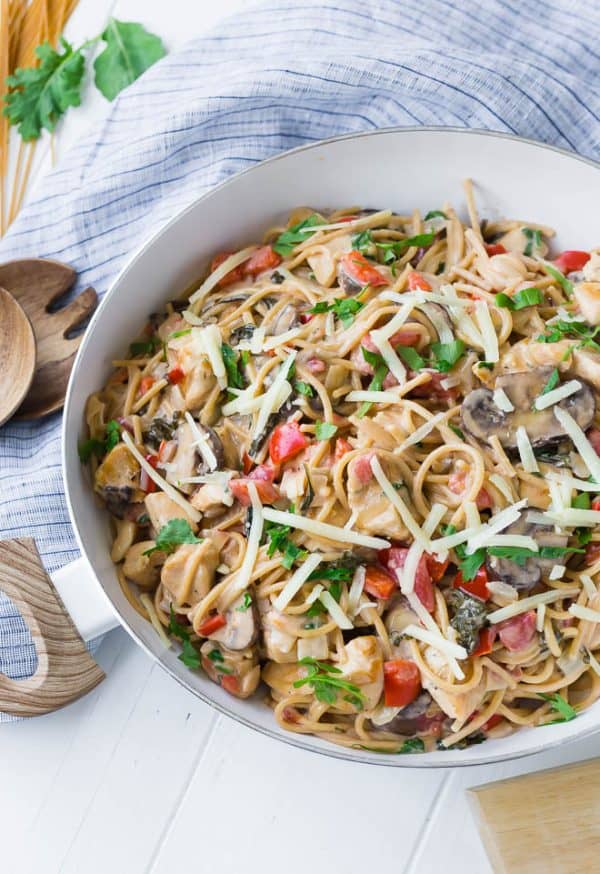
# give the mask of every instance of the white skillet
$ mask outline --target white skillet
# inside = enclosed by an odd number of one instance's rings
[[[600,165],[567,152],[503,134],[436,128],[404,128],[345,136],[296,149],[264,162],[229,179],[176,216],[133,255],[98,308],[77,355],[66,400],[63,430],[64,474],[71,519],[84,558],[57,573],[53,578],[78,628],[87,639],[121,623],[139,645],[190,692],[245,725],[305,749],[353,761],[400,767],[432,767],[473,765],[524,756],[588,734],[600,728],[600,702],[571,722],[517,732],[509,737],[460,750],[413,755],[386,756],[362,750],[347,750],[306,735],[282,732],[269,709],[258,699],[241,701],[227,694],[200,672],[192,672],[178,660],[176,650],[165,650],[151,625],[140,618],[122,594],[109,553],[110,545],[107,513],[96,505],[85,470],[78,460],[77,445],[84,435],[83,414],[87,396],[103,384],[111,369],[111,359],[119,357],[152,311],[156,311],[201,274],[213,252],[247,245],[268,226],[300,204],[324,209],[355,205],[406,212],[417,206],[424,213],[448,200],[459,208],[464,202],[461,182],[468,175],[475,183],[481,217],[507,217],[550,225],[557,229],[556,248],[586,249],[600,242],[600,228],[597,217],[600,188]]]

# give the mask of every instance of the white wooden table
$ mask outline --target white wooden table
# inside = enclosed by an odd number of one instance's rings
[[[457,770],[424,770],[372,768],[314,756],[269,740],[217,714],[182,690],[119,630],[109,633],[96,658],[108,674],[104,683],[85,699],[55,715],[0,727],[0,802],[1,870],[15,874],[42,872],[49,874],[133,874],[186,871],[225,874],[333,874],[389,870],[397,874],[488,874],[490,869],[467,804],[465,787],[598,754],[598,738],[511,764]],[[208,30],[220,18],[250,4],[250,0],[167,0],[81,0],[67,34],[76,43],[100,31],[108,14],[142,23],[163,37],[169,49]],[[55,139],[57,158],[103,110],[101,96],[89,94],[82,108],[71,113]],[[34,185],[49,163],[41,160]]]

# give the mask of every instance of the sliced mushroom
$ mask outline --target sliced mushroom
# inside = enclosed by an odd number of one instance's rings
[[[419,306],[420,311],[426,316],[428,322],[431,326],[432,333],[437,336],[441,342],[447,342],[449,335],[453,336],[454,330],[452,321],[445,307],[436,303],[427,302]],[[444,329],[448,332],[445,334]]]
[[[409,625],[414,624],[419,622],[418,618],[414,612],[410,609],[408,601],[404,596],[398,594],[386,612],[385,619],[385,626],[388,631],[391,642],[393,646],[398,646],[401,640],[405,628]]]
[[[487,565],[490,575],[494,579],[499,579],[509,584],[519,591],[528,591],[537,585],[543,575],[547,575],[555,564],[559,563],[556,558],[529,557],[522,566],[511,559],[488,556]],[[529,521],[529,513],[525,512],[521,514],[519,519],[503,531],[503,534],[525,535],[533,537],[540,549],[544,547],[566,547],[568,542],[568,536],[555,533],[553,526],[536,524]]]
[[[139,482],[140,466],[123,443],[119,443],[108,454],[97,469],[95,476],[95,490],[104,500],[109,511],[119,518],[124,518],[129,505],[140,502],[144,497],[144,493],[139,488]]]
[[[155,541],[149,540],[133,544],[127,551],[123,565],[123,574],[130,580],[145,589],[151,589],[157,586],[160,579],[160,569],[165,559],[164,553],[159,551],[153,552],[149,555],[143,554],[155,546]]]
[[[298,313],[295,307],[291,304],[287,304],[279,313],[270,327],[267,333],[274,335],[279,335],[285,333],[293,328],[297,327],[299,323]]]
[[[239,651],[251,646],[256,640],[258,632],[257,627],[256,609],[253,600],[249,607],[245,607],[245,595],[240,595],[225,612],[226,625],[210,635],[209,639],[220,643],[229,650]]]
[[[425,716],[432,703],[432,696],[424,690],[413,702],[402,708],[383,707],[378,715],[372,715],[371,720],[375,726],[389,732],[405,735],[412,735],[419,731],[419,717]]]
[[[186,605],[193,606],[201,601],[208,593],[214,581],[215,572],[220,560],[219,550],[210,538],[206,538],[199,544],[183,544],[172,554],[165,561],[161,574],[161,582],[175,604],[179,606]]]
[[[496,387],[504,390],[515,409],[510,412],[503,412],[494,402],[492,389],[484,388],[475,389],[466,396],[461,409],[462,428],[481,442],[486,442],[495,434],[505,448],[512,450],[517,448],[517,428],[524,425],[533,447],[541,448],[565,438],[565,434],[554,414],[552,406],[540,411],[533,410],[533,404],[552,375],[553,368],[539,367],[527,371],[507,373],[496,379]],[[595,400],[593,391],[587,383],[582,381],[581,387],[577,392],[560,402],[559,406],[571,414],[580,427],[585,430],[591,425],[595,412]]]
[[[351,277],[344,269],[340,261],[337,266],[337,274],[339,287],[343,290],[346,295],[350,297],[356,296],[360,292],[364,286],[364,284]]]

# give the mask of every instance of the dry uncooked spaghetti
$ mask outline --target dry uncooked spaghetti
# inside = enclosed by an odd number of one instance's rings
[[[0,0],[0,94],[4,95],[6,77],[14,73],[16,68],[34,66],[39,62],[34,52],[37,46],[48,41],[54,48],[78,0]],[[0,110],[0,237],[4,233],[17,214],[22,204],[31,170],[37,142],[24,143],[21,139],[15,150],[16,154],[12,167],[9,160],[10,135],[8,118]]]
[[[568,252],[546,261],[552,229],[518,221],[480,222],[467,182],[468,225],[448,205],[425,216],[355,209],[324,214],[299,208],[285,227],[269,228],[261,244],[217,256],[202,283],[149,322],[103,388],[89,398],[86,411],[89,439],[81,448],[114,526],[113,558],[127,599],[139,612],[183,646],[181,659],[238,697],[248,697],[264,682],[278,723],[290,731],[315,734],[339,744],[392,752],[467,744],[559,718],[571,718],[600,695],[600,666],[594,653],[600,646],[600,512],[599,347],[594,339],[600,323],[600,252]]]

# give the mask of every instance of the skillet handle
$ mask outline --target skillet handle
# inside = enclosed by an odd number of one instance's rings
[[[0,711],[20,717],[40,715],[54,711],[74,701],[88,692],[101,682],[105,675],[86,649],[83,641],[54,586],[43,567],[33,538],[0,541],[0,588],[14,603],[21,613],[30,631],[37,651],[38,665],[33,677],[23,680],[13,680],[0,673]]]

